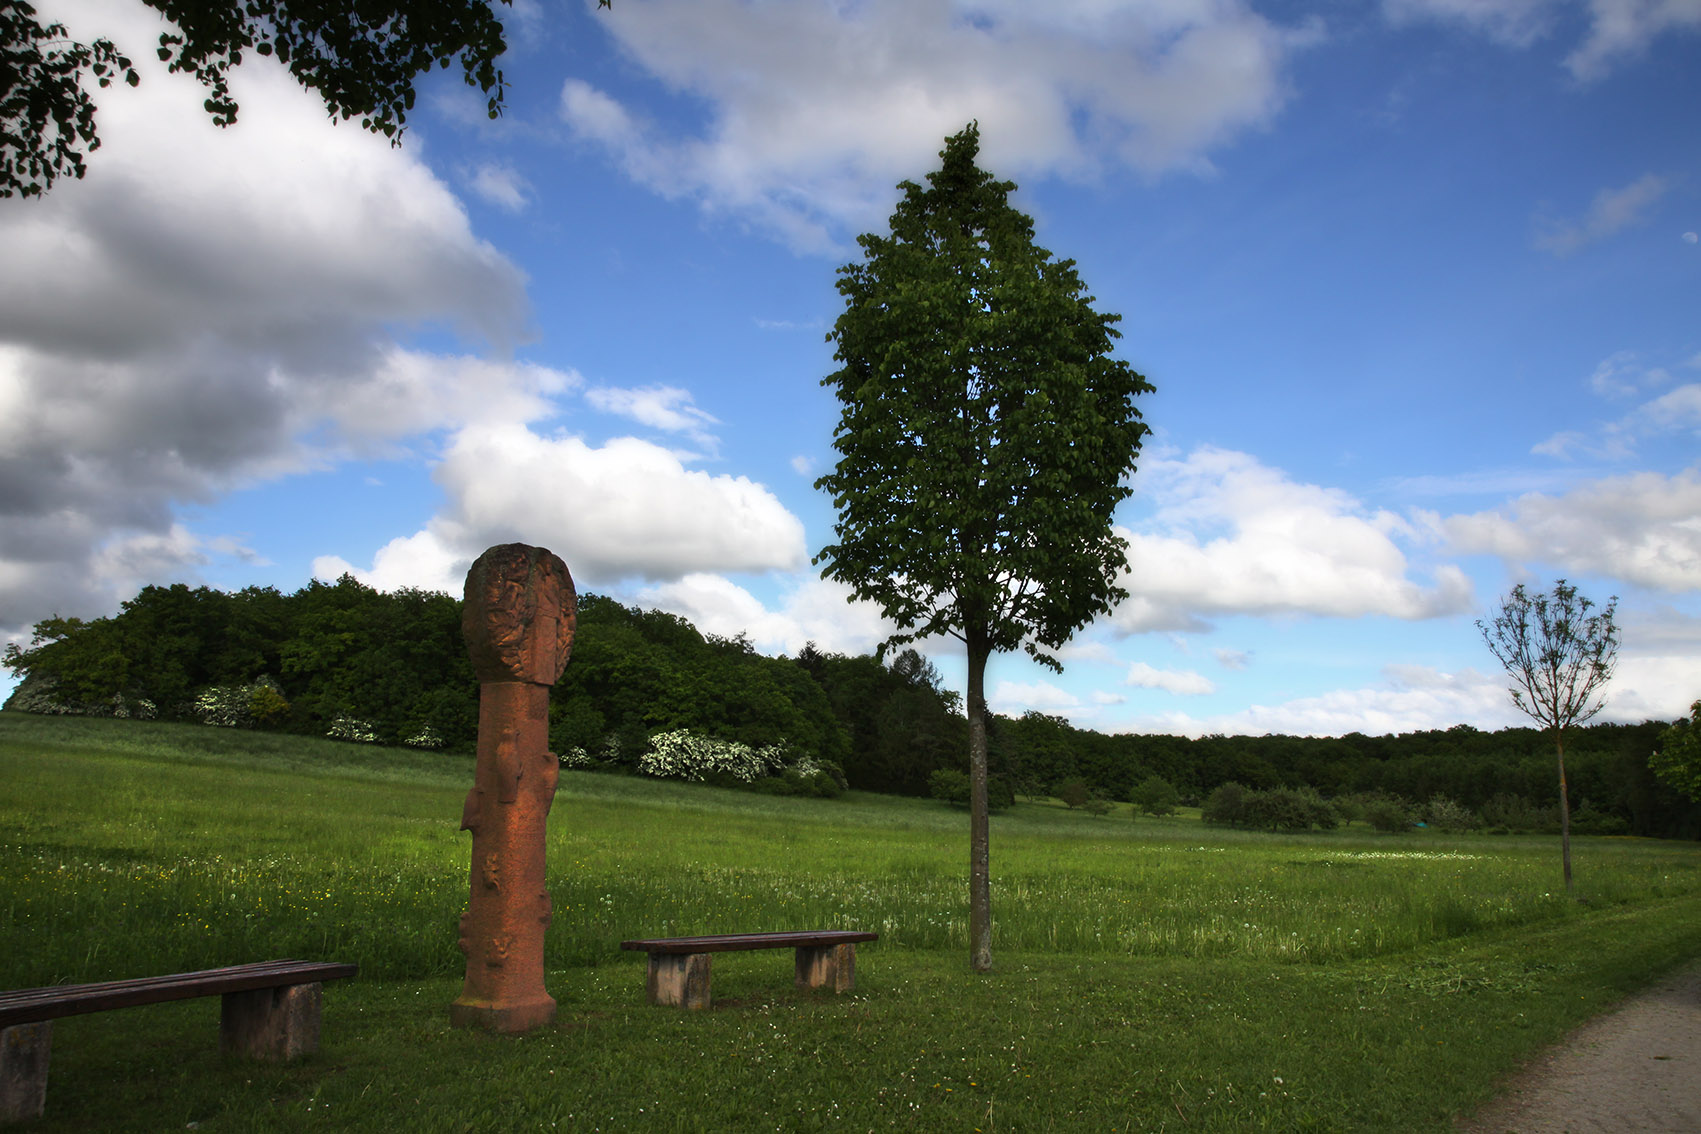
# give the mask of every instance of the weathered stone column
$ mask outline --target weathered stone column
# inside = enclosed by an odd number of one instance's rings
[[[468,570],[462,630],[481,689],[475,785],[466,798],[461,828],[473,832],[469,908],[461,918],[459,946],[468,958],[464,989],[450,1009],[451,1023],[518,1033],[553,1020],[556,1006],[543,985],[543,948],[551,911],[545,876],[546,822],[558,779],[558,760],[548,750],[548,691],[568,662],[575,627],[576,595],[566,565],[549,551],[516,543],[489,548]]]

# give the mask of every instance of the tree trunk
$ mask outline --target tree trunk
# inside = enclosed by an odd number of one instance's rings
[[[967,634],[968,672],[967,710],[970,746],[970,841],[969,922],[970,966],[973,971],[984,972],[991,970],[992,927],[990,903],[988,774],[986,707],[984,696],[985,667],[989,653],[984,634],[970,629]]]
[[[1570,845],[1570,821],[1568,797],[1568,789],[1564,761],[1563,729],[1559,729],[1555,734],[1558,763],[1560,802],[1562,860],[1563,877],[1567,893],[1571,892],[1573,887]]]

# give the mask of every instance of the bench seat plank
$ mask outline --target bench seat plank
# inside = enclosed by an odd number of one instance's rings
[[[283,960],[227,967],[191,973],[0,992],[0,1028],[117,1008],[324,981],[357,975],[358,965],[351,964]]]
[[[878,933],[857,931],[799,931],[793,932],[711,935],[689,937],[622,941],[621,949],[668,954],[692,954],[773,948],[830,946],[878,940]]]

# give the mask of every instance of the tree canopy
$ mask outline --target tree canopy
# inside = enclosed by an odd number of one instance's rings
[[[1693,800],[1701,801],[1701,699],[1691,705],[1691,716],[1689,720],[1675,723],[1661,735],[1659,748],[1650,759],[1650,766],[1658,778]]]
[[[467,83],[487,95],[487,113],[494,119],[502,110],[505,82],[496,62],[507,48],[502,23],[489,0],[140,0],[168,20],[155,51],[172,72],[188,72],[209,89],[205,107],[216,125],[235,123],[239,108],[229,88],[229,73],[249,53],[278,58],[302,86],[320,95],[333,119],[359,118],[363,127],[398,141],[415,102],[415,79],[431,70],[458,63]],[[86,154],[100,146],[93,99],[85,81],[102,88],[120,80],[135,86],[141,79],[130,58],[105,37],[86,44],[72,40],[63,24],[41,22],[33,6],[20,0],[0,0],[0,197],[41,195],[61,176],[83,177]]]
[[[1152,387],[1124,361],[1110,357],[1119,316],[1095,311],[1074,266],[1035,244],[1033,222],[1008,202],[1014,187],[978,168],[979,130],[974,123],[948,140],[926,188],[906,180],[888,235],[861,235],[862,260],[840,268],[837,286],[847,305],[828,337],[842,367],[824,379],[841,404],[835,469],[817,481],[839,509],[834,541],[816,558],[859,599],[875,601],[898,628],[886,646],[947,634],[964,642],[967,651],[971,798],[971,966],[990,968],[990,904],[987,857],[987,747],[984,671],[989,654],[1021,648],[1056,669],[1053,654],[1078,629],[1127,595],[1116,583],[1126,565],[1126,543],[1112,531],[1111,512],[1131,491],[1127,482],[1147,429],[1133,402]]]

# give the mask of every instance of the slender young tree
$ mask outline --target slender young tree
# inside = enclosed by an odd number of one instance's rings
[[[1513,681],[1508,690],[1516,707],[1552,734],[1556,748],[1560,795],[1562,862],[1566,890],[1572,890],[1568,788],[1564,760],[1565,730],[1594,718],[1605,703],[1604,686],[1611,676],[1620,639],[1614,620],[1617,596],[1595,615],[1594,604],[1561,578],[1549,594],[1530,594],[1522,583],[1514,587],[1491,622],[1476,622],[1488,647]]]
[[[1126,543],[1112,532],[1112,509],[1131,492],[1127,482],[1147,429],[1133,403],[1151,385],[1111,352],[1119,316],[1095,311],[1071,260],[1058,261],[1034,243],[1033,221],[1008,203],[1014,187],[977,167],[979,129],[973,124],[948,140],[926,188],[906,181],[887,236],[860,235],[863,260],[838,269],[846,307],[829,336],[842,367],[823,380],[843,406],[833,445],[841,456],[832,472],[816,481],[837,507],[836,540],[816,556],[825,576],[848,584],[856,598],[874,601],[900,629],[881,649],[947,633],[965,643],[970,762],[970,964],[978,972],[992,967],[985,672],[990,654],[1022,648],[1053,669],[1061,668],[1050,652],[1127,595],[1116,583],[1126,564]]]

